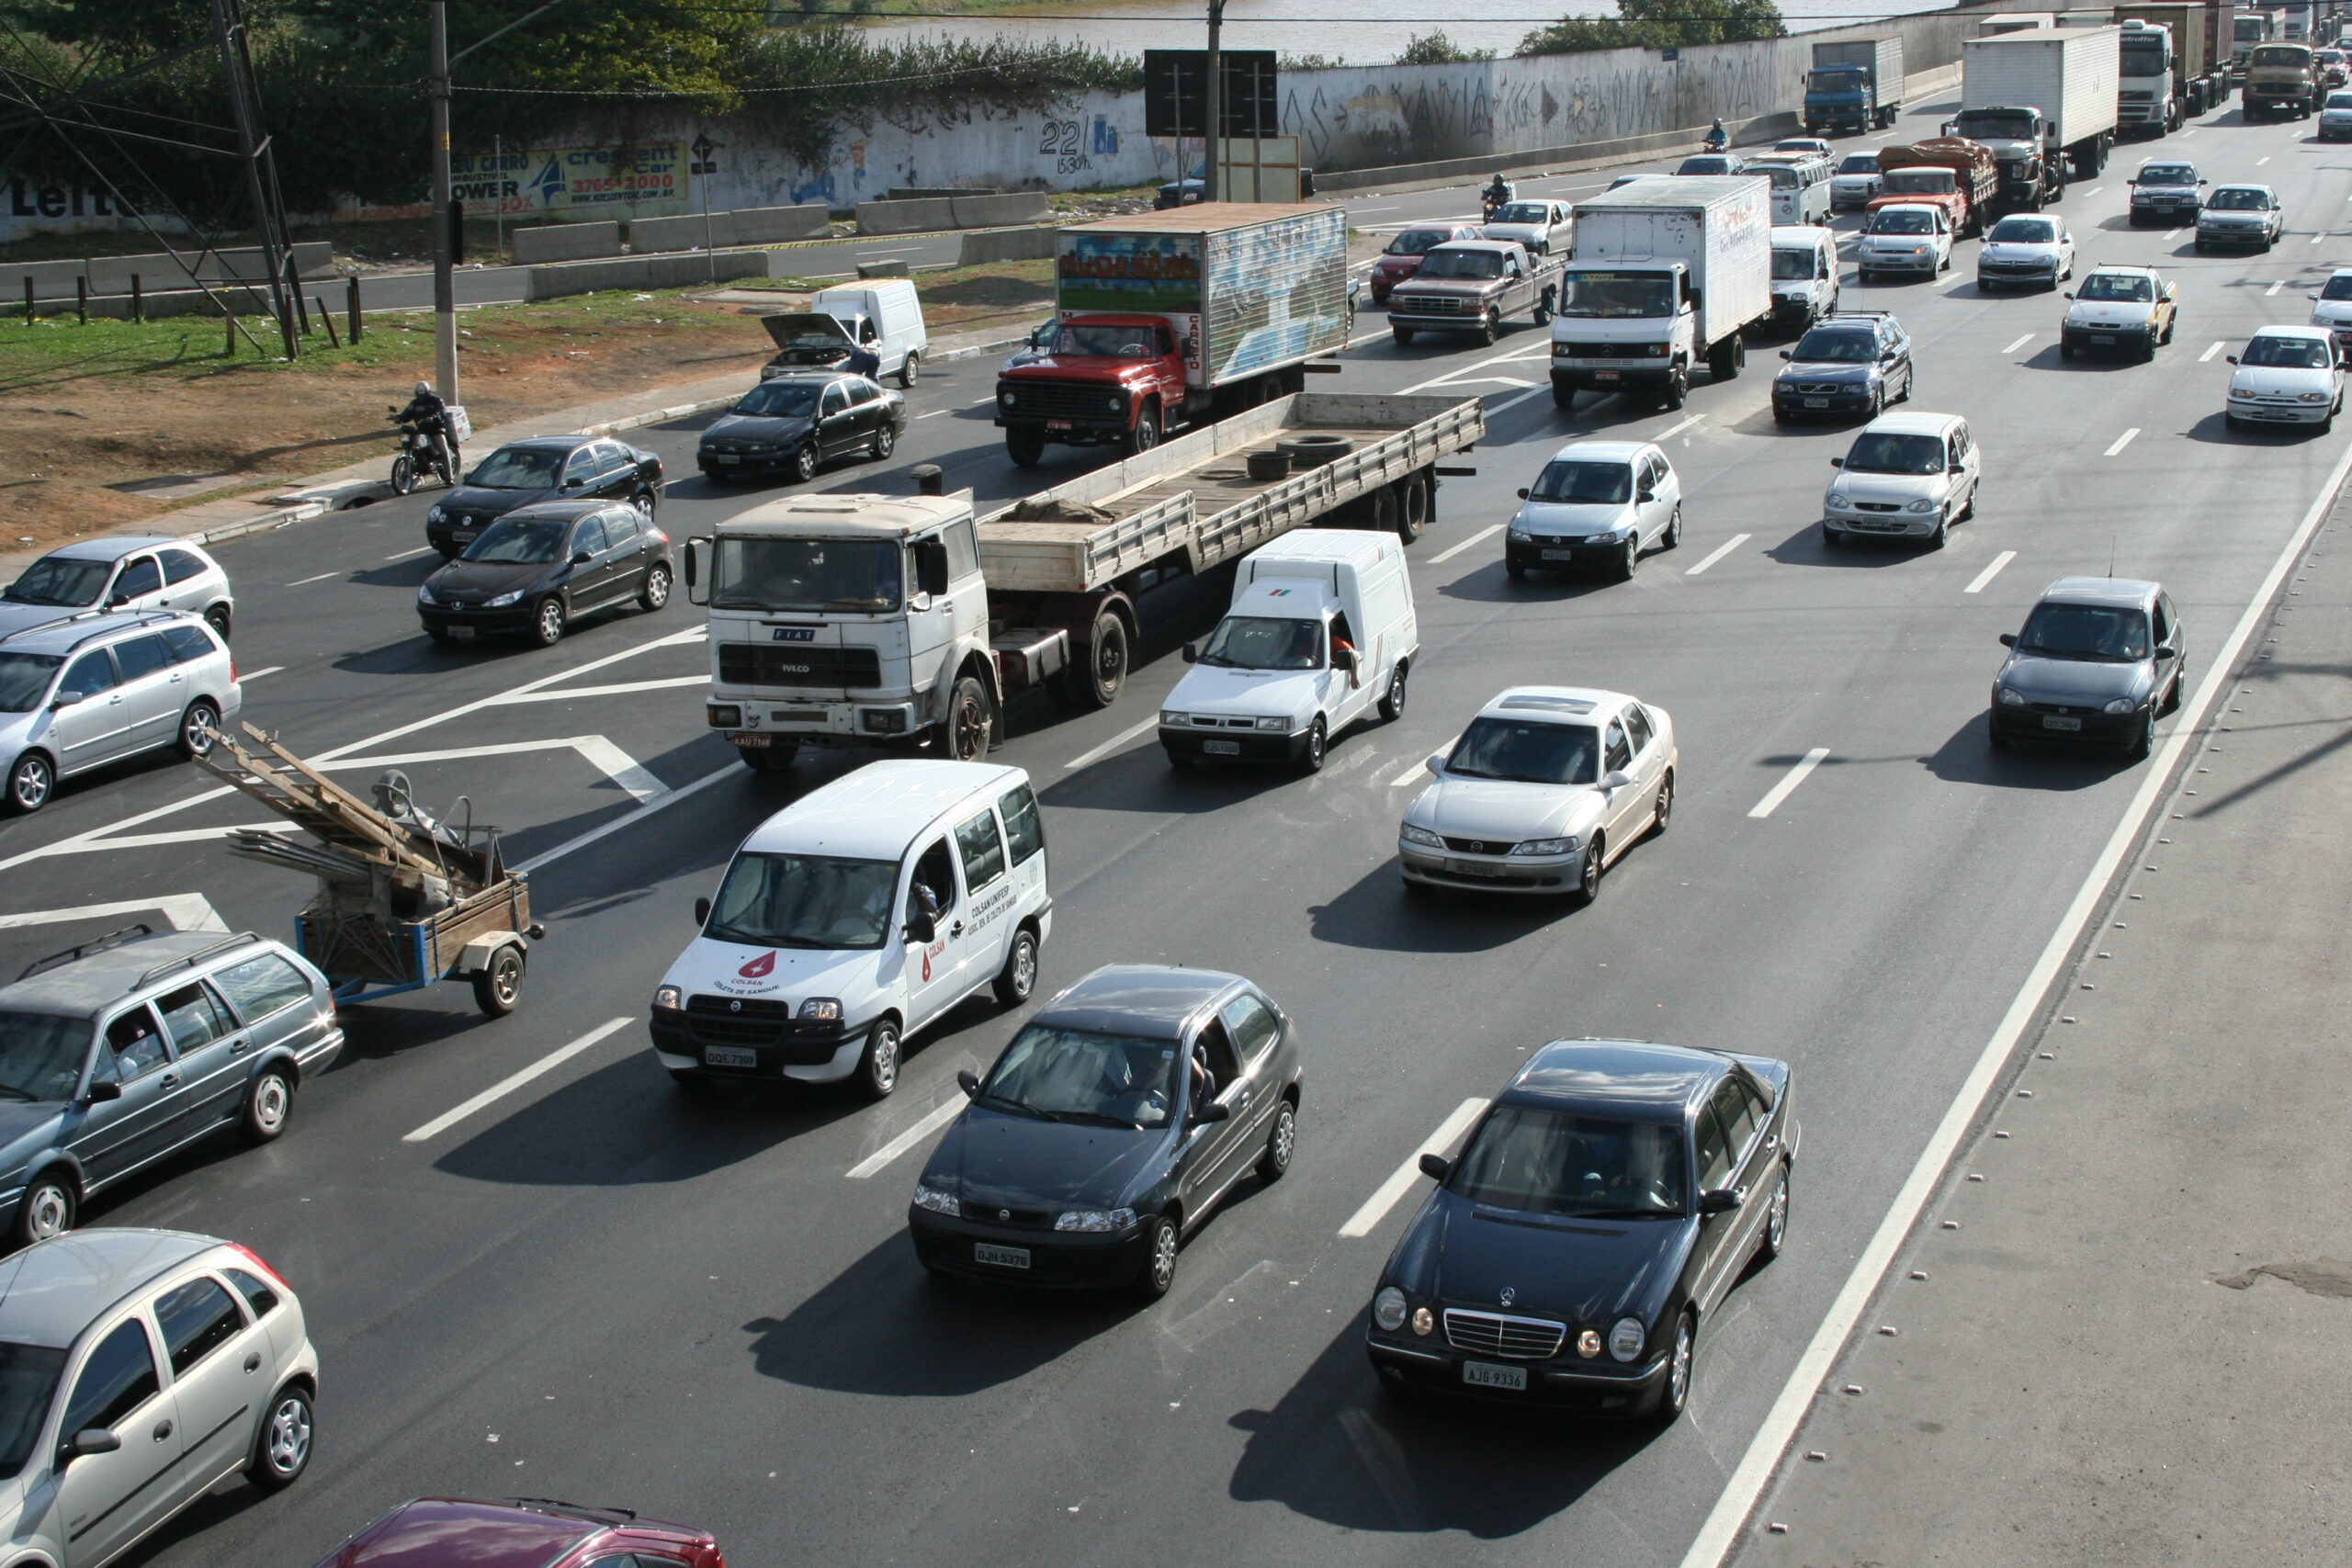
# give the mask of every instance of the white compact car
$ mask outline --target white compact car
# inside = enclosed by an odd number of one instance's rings
[[[1672,547],[1679,542],[1681,525],[1679,479],[1662,450],[1652,443],[1600,441],[1569,444],[1553,456],[1532,487],[1518,492],[1523,503],[1506,532],[1506,569],[1510,580],[1523,580],[1531,570],[1563,570],[1600,567],[1622,581],[1633,578],[1645,549]]]
[[[2151,266],[2100,265],[2086,274],[2076,290],[2070,291],[2060,338],[2062,358],[2103,353],[2153,359],[2158,346],[2172,341],[2177,315],[2177,286],[2163,279]]]
[[[2074,275],[2075,254],[2073,237],[2060,220],[2043,213],[2011,214],[1997,220],[1986,233],[1977,257],[1977,287],[1985,291],[1997,286],[2028,285],[2052,288]]]
[[[1839,210],[1862,209],[1880,193],[1884,179],[1874,152],[1859,152],[1848,154],[1838,164],[1830,181],[1832,208]]]
[[[1856,537],[1916,538],[1941,549],[1950,525],[1973,514],[1982,460],[1967,422],[1960,416],[1922,412],[1879,416],[1859,433],[1848,456],[1829,460],[1841,470],[1826,493],[1822,526],[1826,544],[1836,547]]]
[[[1896,272],[1917,273],[1934,277],[1951,265],[1953,238],[1947,216],[1941,207],[1897,202],[1877,209],[1858,243],[1855,256],[1860,278],[1866,283],[1882,274]]]
[[[2352,345],[2352,268],[2339,268],[2333,273],[2319,291],[2307,297],[2314,303],[2309,324],[2326,329],[2335,334],[2340,351]]]
[[[1407,809],[1400,830],[1400,866],[1408,894],[1452,888],[1566,897],[1582,905],[1596,897],[1604,871],[1645,835],[1664,831],[1670,818],[1679,762],[1672,721],[1665,711],[1614,692],[1556,686],[1521,686],[1506,690],[1480,710],[1449,750],[1428,759],[1434,781]]]
[[[2318,139],[2322,141],[2352,138],[2352,91],[2337,90],[2328,93],[2317,119],[2316,129]]]
[[[1516,241],[1533,255],[1566,254],[1572,247],[1574,228],[1571,203],[1548,199],[1525,199],[1510,203],[1498,209],[1494,219],[1480,226],[1483,236],[1490,241]]]
[[[2283,234],[2283,207],[2276,191],[2268,186],[2255,184],[2229,184],[2215,188],[2202,204],[2195,224],[2195,249],[2200,253],[2223,245],[2255,246],[2267,253]]]
[[[0,637],[96,610],[171,611],[202,616],[226,643],[231,635],[235,603],[225,572],[217,561],[194,543],[175,536],[117,536],[73,541],[33,561],[0,596]]]
[[[2343,406],[2345,376],[2333,331],[2319,327],[2271,326],[2256,333],[2242,354],[2228,357],[2234,368],[2227,394],[2226,423],[2233,430],[2260,423],[2317,424],[2323,434],[2332,429],[2333,419]]]

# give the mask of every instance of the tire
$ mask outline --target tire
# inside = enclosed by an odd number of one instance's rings
[[[901,389],[911,389],[920,378],[920,353],[910,350],[903,361],[897,378]]]
[[[1928,550],[1936,551],[1944,549],[1948,544],[1949,519],[1939,514],[1937,525],[1927,538],[1926,547]]]
[[[2155,732],[2155,710],[2153,703],[2125,746],[2125,754],[2133,761],[2145,761],[2154,750]]]
[[[777,774],[788,772],[796,758],[798,748],[797,742],[776,743],[773,740],[768,747],[756,749],[738,748],[739,758],[751,772],[765,774]]]
[[[2225,412],[2225,429],[2233,432],[2242,432],[2245,427],[2245,423],[2233,412]]]
[[[2070,344],[2061,342],[2060,350],[2062,360],[2073,360],[2075,356],[2075,349]]]
[[[1691,1365],[1695,1351],[1695,1328],[1689,1312],[1678,1317],[1668,1358],[1668,1373],[1653,1411],[1654,1417],[1660,1426],[1670,1424],[1681,1416],[1688,1404],[1691,1378]]]
[[[1181,1235],[1174,1221],[1163,1213],[1150,1223],[1146,1261],[1130,1289],[1145,1303],[1155,1303],[1167,1294],[1174,1280]]]
[[[1565,412],[1573,410],[1577,390],[1575,387],[1565,385],[1556,380],[1552,383],[1552,395],[1555,408]]]
[[[410,455],[403,452],[392,460],[390,475],[390,485],[395,496],[404,496],[413,492],[415,487],[416,478],[414,463]]]
[[[1005,444],[1008,459],[1016,467],[1025,468],[1036,467],[1042,458],[1045,444],[1042,434],[1035,431],[1015,428],[1006,431]]]
[[[1605,876],[1605,840],[1597,833],[1587,848],[1584,857],[1578,863],[1577,885],[1570,893],[1571,905],[1577,908],[1589,907],[1597,897]]]
[[[1256,1168],[1261,1181],[1271,1183],[1279,1180],[1289,1167],[1295,1148],[1296,1107],[1286,1096],[1278,1107],[1264,1151]]]
[[[1505,563],[1507,577],[1511,581],[1523,581],[1527,580],[1529,570],[1521,561],[1507,554]]]
[[[630,504],[639,513],[641,520],[647,523],[652,522],[658,510],[659,499],[654,491],[649,489],[637,491],[630,499]]]
[[[958,679],[953,690],[944,735],[950,758],[960,762],[984,761],[989,748],[993,719],[986,689],[977,678],[968,676]]]
[[[888,461],[895,448],[897,434],[893,426],[886,423],[875,434],[869,448],[872,459],[876,461]]]
[[[477,1006],[487,1017],[503,1017],[514,1011],[519,1003],[520,991],[526,970],[525,953],[517,944],[509,942],[493,953],[486,968],[470,977]]]
[[[209,698],[198,698],[188,705],[180,722],[175,749],[184,760],[193,761],[209,753],[217,742],[220,723],[220,714]]]
[[[1822,533],[1825,548],[1833,550],[1844,547],[1847,542],[1843,532],[1830,528],[1826,523],[1822,526]]]
[[[673,584],[670,569],[666,565],[656,564],[649,569],[639,596],[639,606],[648,613],[658,612],[665,606],[671,595]]]
[[[1790,1201],[1791,1169],[1785,1162],[1781,1166],[1773,1191],[1767,1221],[1759,1238],[1755,1256],[1766,1263],[1777,1260],[1784,1247]]]
[[[1670,515],[1668,525],[1659,542],[1660,550],[1672,550],[1679,545],[1682,530],[1682,515],[1679,502]]]
[[[1636,575],[1640,553],[1640,541],[1637,534],[1625,542],[1621,557],[1613,566],[1611,574],[1617,581],[1632,581]]]
[[[226,604],[216,604],[205,612],[203,618],[225,645],[231,639],[232,613]]]
[[[1064,671],[1057,686],[1067,704],[1080,710],[1106,708],[1117,699],[1128,672],[1130,645],[1125,620],[1114,611],[1104,610],[1097,617],[1084,666],[1074,664]]]
[[[1663,836],[1669,827],[1673,807],[1675,783],[1673,774],[1670,770],[1662,776],[1658,792],[1654,804],[1654,819],[1650,829],[1650,837]]]
[[[567,616],[560,596],[549,595],[542,600],[535,612],[531,636],[540,647],[553,647],[560,641],[566,630]]]
[[[2180,705],[2183,688],[2185,684],[2185,663],[2177,672],[2158,710],[2161,715],[2169,715],[2177,711]]]
[[[1400,325],[1392,325],[1392,338],[1396,346],[1401,347],[1410,346],[1416,336],[1415,329]]]
[[[1147,403],[1138,412],[1134,425],[1122,445],[1129,457],[1139,456],[1154,449],[1159,445],[1161,434],[1161,421],[1159,410],[1156,404]]]
[[[1678,411],[1686,404],[1689,389],[1688,370],[1678,366],[1670,372],[1661,399],[1662,406],[1668,411]]]
[[[258,1146],[274,1141],[281,1135],[290,1116],[294,1095],[294,1084],[283,1067],[273,1066],[256,1074],[249,1087],[239,1120],[239,1131],[248,1143]]]
[[[1736,378],[1744,367],[1746,360],[1745,338],[1736,332],[1710,353],[1708,360],[1711,376],[1714,381],[1723,382]]]
[[[1024,924],[1016,931],[1004,964],[993,983],[994,995],[1001,1005],[1008,1009],[1019,1007],[1027,1001],[1034,993],[1039,964],[1039,950],[1035,931]]]
[[[791,476],[795,482],[806,483],[813,479],[819,470],[820,461],[818,449],[813,442],[803,445],[794,455],[791,468]]]
[[[869,1031],[867,1043],[852,1077],[861,1099],[876,1102],[888,1097],[896,1089],[900,1070],[901,1036],[897,1021],[887,1014],[876,1021]]]
[[[1488,310],[1482,321],[1478,335],[1481,344],[1491,346],[1498,340],[1500,330],[1499,316],[1496,311]]]
[[[1324,717],[1318,714],[1310,726],[1305,747],[1295,765],[1302,773],[1312,774],[1320,772],[1326,760],[1328,745],[1328,730]]]
[[[45,754],[38,751],[28,751],[19,755],[8,769],[5,796],[0,798],[0,808],[9,815],[28,815],[42,808],[53,796],[56,782],[54,765]]]
[[[1987,718],[1987,737],[1990,749],[1997,751],[2009,750],[2011,743],[2010,739],[2001,732],[1994,716],[1988,714]]]
[[[78,1214],[79,1190],[70,1175],[62,1168],[52,1168],[35,1178],[24,1192],[12,1224],[12,1235],[17,1246],[28,1246],[72,1231]]]
[[[1398,482],[1395,488],[1396,494],[1396,533],[1401,542],[1409,546],[1419,538],[1426,526],[1430,514],[1430,494],[1428,475],[1416,473]]]
[[[1409,665],[1401,660],[1394,668],[1387,688],[1379,700],[1378,710],[1384,722],[1392,723],[1401,717],[1405,710],[1408,694],[1408,682]]]
[[[254,1450],[245,1471],[246,1477],[263,1491],[278,1491],[291,1485],[306,1471],[313,1447],[315,1418],[310,1393],[299,1384],[290,1383],[279,1389],[269,1403],[256,1436]]]

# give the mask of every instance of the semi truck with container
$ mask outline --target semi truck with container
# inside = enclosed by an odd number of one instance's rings
[[[1997,211],[2036,210],[2062,197],[2068,177],[2090,178],[2106,166],[2117,125],[2120,28],[2104,27],[2030,31],[1965,40],[1962,45],[1962,110],[1956,118],[1944,124],[1942,133],[1983,143],[1992,152],[1999,173],[1994,203]]]
[[[1815,42],[1802,106],[1805,130],[1815,135],[1835,131],[1862,132],[1891,126],[1899,114],[1905,88],[1903,39],[1896,35]]]
[[[1057,237],[1056,327],[1039,352],[999,376],[995,416],[1012,462],[1035,467],[1049,445],[1114,446],[1131,457],[1151,450],[1165,436],[1302,389],[1308,363],[1345,345],[1349,335],[1347,220],[1343,209],[1330,205],[1216,202],[1063,227]]]
[[[1688,176],[1640,181],[1577,205],[1577,252],[1563,274],[1552,321],[1551,380],[1555,406],[1568,410],[1580,390],[1648,398],[1671,410],[1683,406],[1693,370],[1703,363],[1715,382],[1729,380],[1745,367],[1747,333],[1766,324],[1772,311],[1770,218],[1767,183],[1744,176]]]
[[[2118,6],[2113,17],[2123,32],[2119,41],[2119,130],[2138,130],[2162,136],[2218,105],[2227,96],[2228,80],[2216,46],[2227,7],[2190,3]]]
[[[754,772],[783,772],[802,749],[872,748],[971,761],[1001,737],[1006,702],[1032,687],[1075,709],[1104,708],[1120,696],[1142,636],[1168,640],[1151,618],[1162,585],[1235,560],[1289,530],[1323,522],[1394,532],[1409,544],[1432,514],[1440,475],[1473,471],[1440,466],[1483,437],[1483,402],[1478,397],[1297,393],[1284,396],[984,515],[968,491],[943,494],[936,469],[918,472],[922,494],[796,494],[754,507],[686,544],[687,596],[707,608],[712,678],[705,716]]]
[[[2315,52],[2308,43],[2272,41],[2255,45],[2250,53],[2242,93],[2241,113],[2249,123],[2272,115],[2303,118],[2317,112],[2324,96]]]
[[[2011,11],[1993,14],[1983,18],[1979,25],[1979,37],[1989,37],[2027,30],[2053,28],[2057,23],[2056,14],[2052,12],[2031,12]]]

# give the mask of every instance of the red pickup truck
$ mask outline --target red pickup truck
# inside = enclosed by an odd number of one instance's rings
[[[1891,145],[1878,151],[1883,187],[1868,205],[1870,212],[1894,203],[1935,205],[1944,209],[1955,237],[1980,234],[1997,180],[1997,167],[1990,149],[1965,138],[1947,137],[1907,145]]]

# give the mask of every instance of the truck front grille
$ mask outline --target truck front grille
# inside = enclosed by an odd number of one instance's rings
[[[1401,289],[1391,293],[1391,311],[1419,315],[1453,315],[1480,313],[1484,301],[1462,296],[1409,293]]]
[[[1023,380],[1005,383],[999,399],[1001,412],[1021,416],[1051,419],[1116,420],[1125,409],[1123,396],[1115,389],[1102,385],[1068,384]]]
[[[806,686],[852,688],[881,685],[878,651],[871,647],[837,647],[721,643],[718,648],[718,682],[723,686],[775,687]]]

